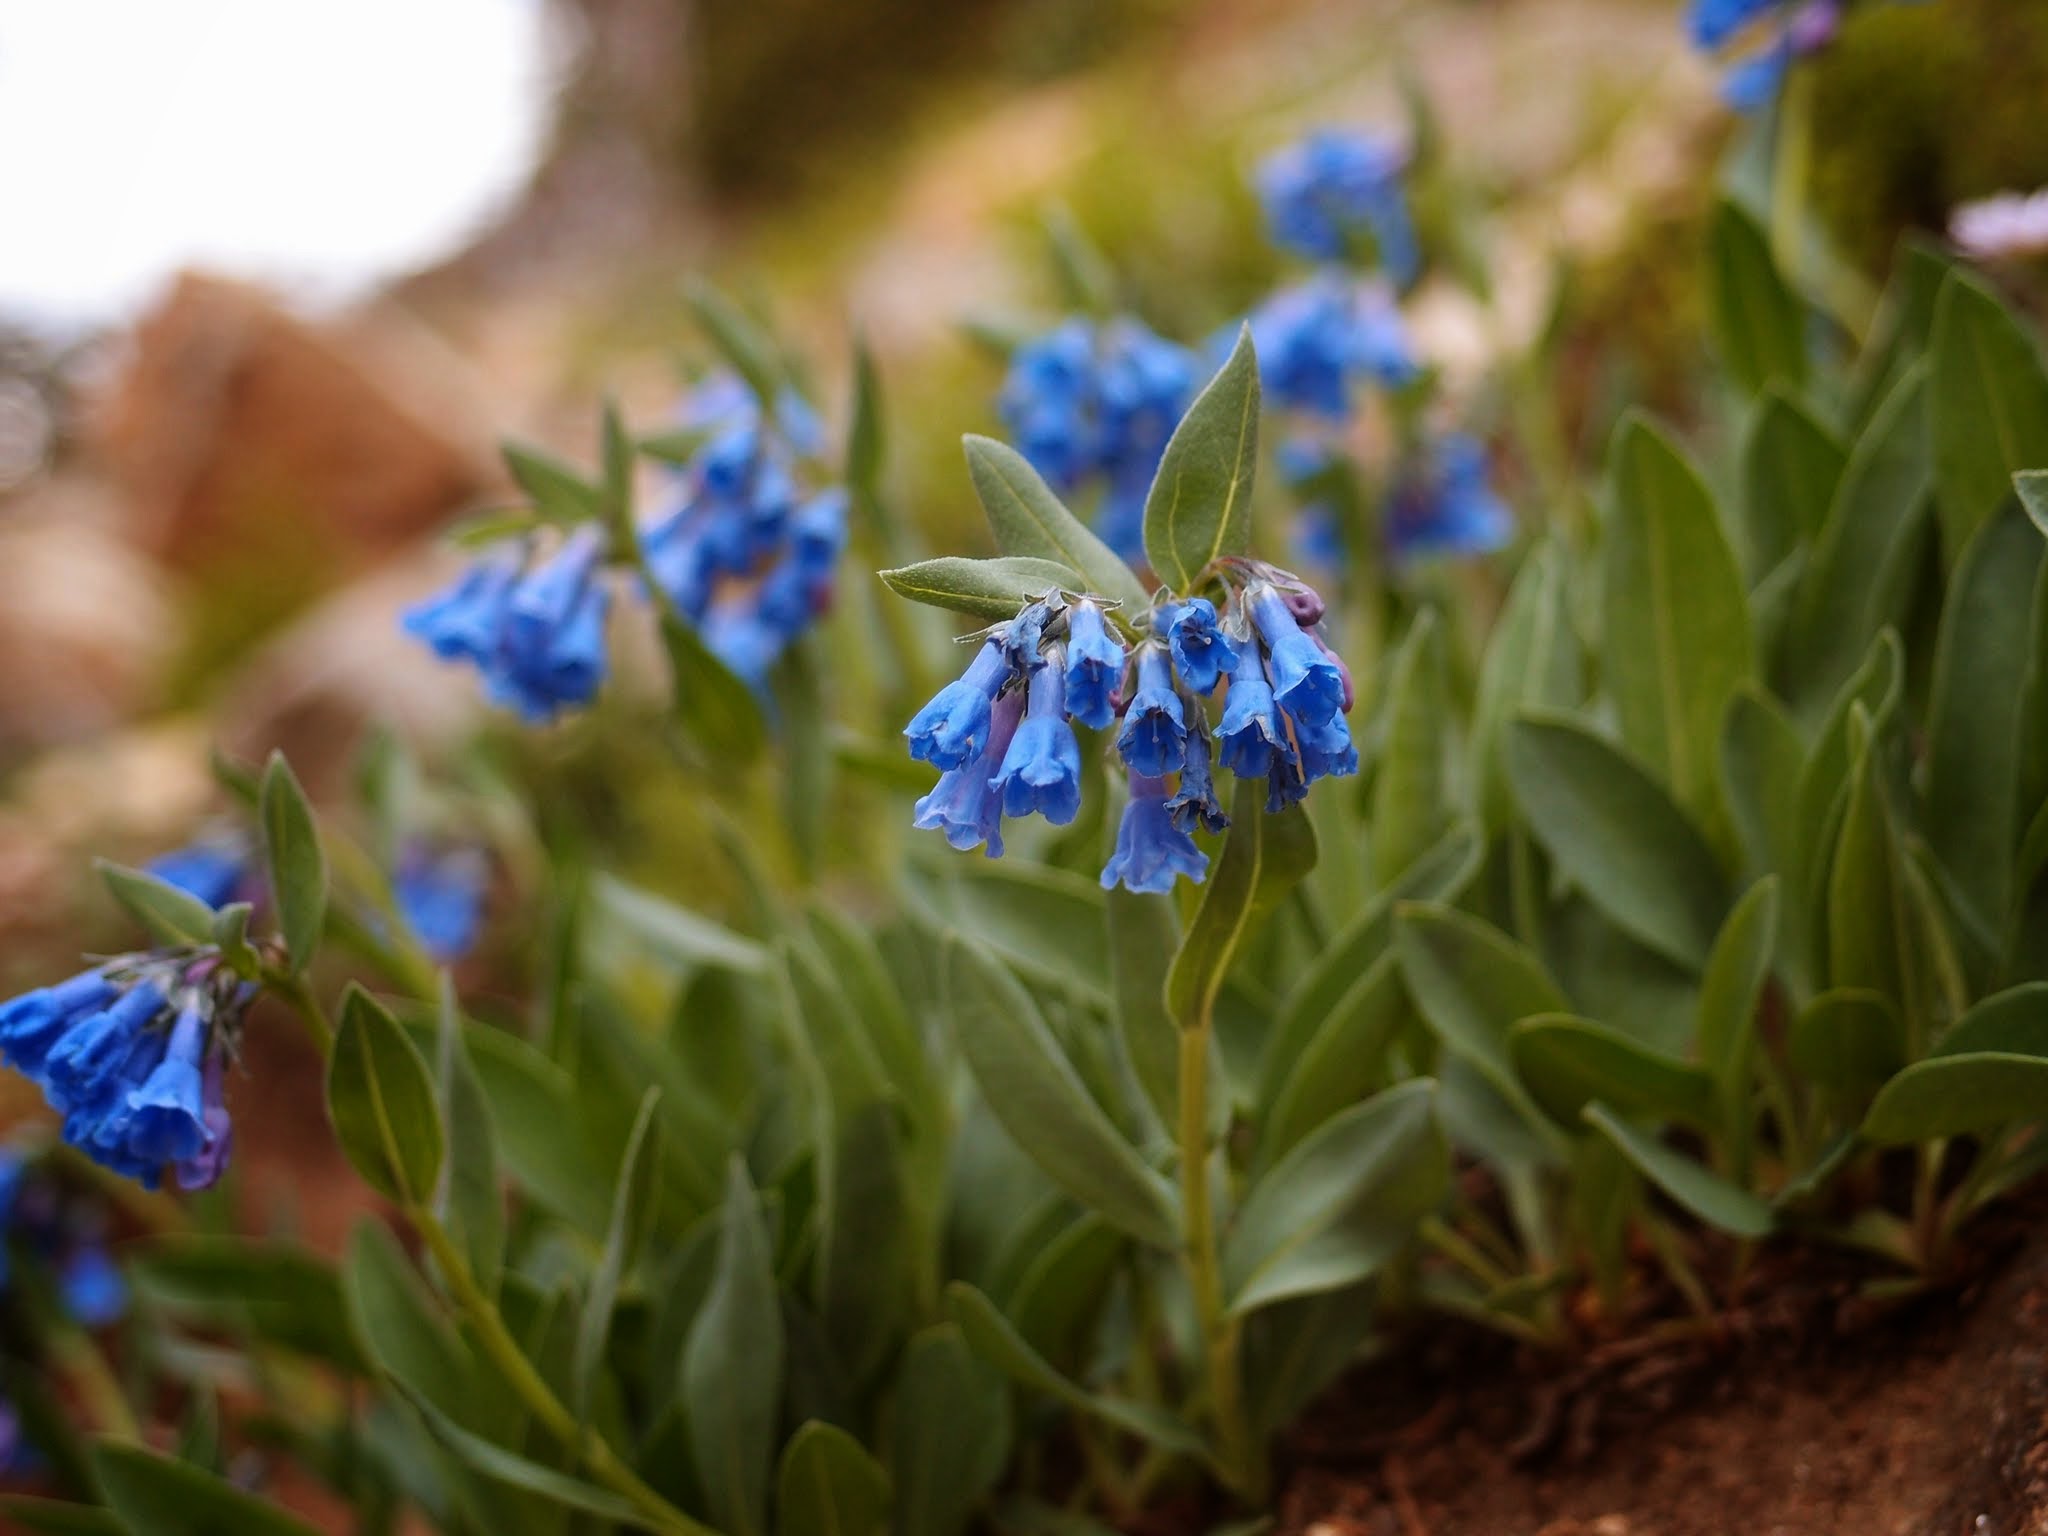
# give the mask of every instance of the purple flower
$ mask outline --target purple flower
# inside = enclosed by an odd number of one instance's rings
[[[1199,883],[1205,876],[1208,860],[1186,832],[1177,827],[1167,808],[1166,784],[1162,778],[1145,775],[1134,769],[1129,774],[1130,796],[1120,821],[1115,850],[1101,873],[1100,884],[1107,891],[1120,883],[1133,892],[1163,894],[1170,892],[1177,877],[1184,875]]]

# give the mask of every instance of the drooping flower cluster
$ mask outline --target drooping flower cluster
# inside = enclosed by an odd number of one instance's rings
[[[1322,599],[1292,576],[1256,561],[1232,561],[1221,566],[1224,609],[1205,596],[1161,601],[1125,641],[1098,600],[1051,592],[984,633],[970,666],[920,710],[905,729],[912,757],[943,770],[937,786],[916,804],[914,825],[943,832],[954,847],[1003,854],[1002,819],[1038,813],[1057,826],[1073,822],[1081,807],[1081,747],[1073,725],[1116,730],[1115,749],[1125,765],[1130,795],[1101,884],[1148,892],[1169,891],[1178,876],[1202,880],[1208,859],[1192,838],[1197,828],[1218,832],[1229,825],[1213,779],[1217,763],[1239,778],[1265,780],[1268,812],[1293,804],[1321,777],[1356,773],[1358,760],[1345,717],[1352,704],[1349,671],[1321,638]],[[1221,688],[1221,720],[1211,723],[1208,702]]]
[[[1250,316],[1266,396],[1273,405],[1294,414],[1299,428],[1281,447],[1281,467],[1301,509],[1293,543],[1306,562],[1340,568],[1350,550],[1344,526],[1363,503],[1352,457],[1352,430],[1369,398],[1366,389],[1400,393],[1392,415],[1400,441],[1397,469],[1384,478],[1377,538],[1393,561],[1429,554],[1480,554],[1502,546],[1512,534],[1512,520],[1487,484],[1487,460],[1472,438],[1454,431],[1434,440],[1416,388],[1426,377],[1398,308],[1394,285],[1405,287],[1419,275],[1421,261],[1402,183],[1408,160],[1398,148],[1374,136],[1324,130],[1271,156],[1259,169],[1259,188],[1275,243],[1324,264],[1306,278],[1275,290]],[[1382,273],[1359,271],[1365,255],[1377,253]]]
[[[119,955],[52,987],[36,989],[0,1005],[0,1059],[35,1082],[61,1116],[64,1139],[107,1168],[156,1188],[167,1165],[183,1189],[209,1188],[226,1168],[233,1134],[224,1098],[225,1072],[252,989],[223,964],[217,951],[203,945]]]
[[[697,444],[674,474],[671,505],[639,530],[640,553],[664,603],[700,632],[708,648],[742,679],[762,691],[775,661],[830,607],[834,570],[847,538],[847,499],[841,490],[804,491],[801,466],[823,449],[823,426],[799,396],[786,391],[771,415],[737,376],[718,373],[687,395],[677,413],[676,430]],[[611,601],[611,566],[627,557],[594,521],[500,543],[470,565],[450,586],[407,611],[402,626],[445,659],[475,666],[492,701],[538,723],[593,700],[608,672],[606,629]]]
[[[677,422],[683,431],[703,434],[699,447],[675,472],[671,506],[640,532],[646,564],[668,603],[701,633],[708,648],[738,676],[764,692],[775,661],[831,606],[835,568],[847,538],[847,497],[836,487],[808,494],[802,488],[802,463],[823,451],[823,426],[800,396],[785,390],[771,416],[737,376],[718,373],[686,397]]]
[[[101,1330],[119,1321],[129,1306],[127,1286],[107,1247],[105,1219],[99,1208],[53,1177],[19,1145],[0,1145],[0,1304],[15,1285],[14,1255],[21,1254],[54,1280],[55,1298],[68,1320],[87,1330]],[[0,1476],[32,1471],[39,1461],[14,1405],[0,1396]]]
[[[563,534],[549,546],[541,535],[497,547],[469,566],[451,586],[404,613],[402,626],[445,660],[465,662],[479,670],[491,701],[537,723],[551,720],[564,708],[586,704],[594,697],[607,672],[606,625],[611,600],[604,569],[606,542],[602,529],[587,524]]]
[[[1403,181],[1409,158],[1401,146],[1378,136],[1322,129],[1267,157],[1257,169],[1256,182],[1272,241],[1283,248],[1318,262],[1357,262],[1368,240],[1381,268],[1398,287],[1407,288],[1420,273],[1420,257]]]
[[[1066,493],[1097,483],[1102,491],[1094,521],[1097,531],[1120,556],[1141,558],[1144,502],[1164,449],[1197,384],[1196,360],[1189,350],[1162,339],[1130,316],[1099,323],[1075,316],[1015,349],[997,406],[1016,446],[1055,490]]]

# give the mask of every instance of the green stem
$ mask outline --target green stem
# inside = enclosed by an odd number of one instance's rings
[[[495,1303],[478,1287],[466,1260],[437,1218],[425,1209],[414,1205],[406,1211],[439,1267],[448,1289],[476,1332],[480,1344],[508,1386],[544,1429],[579,1458],[594,1479],[640,1509],[659,1530],[678,1536],[717,1536],[709,1528],[690,1518],[647,1484],[616,1454],[599,1432],[576,1417],[543,1379],[509,1331]]]
[[[1183,1211],[1183,1252],[1204,1348],[1209,1415],[1216,1439],[1218,1468],[1232,1488],[1252,1504],[1263,1502],[1266,1479],[1264,1460],[1252,1438],[1243,1400],[1240,1324],[1225,1309],[1209,1181],[1208,1112],[1209,1061],[1212,1021],[1206,1008],[1180,1033],[1178,1061],[1178,1152]]]

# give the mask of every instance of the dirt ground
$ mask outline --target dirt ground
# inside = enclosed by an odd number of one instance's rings
[[[1973,1282],[1877,1317],[1853,1300],[1846,1281],[1815,1291],[1799,1319],[1740,1318],[1722,1338],[1683,1348],[1628,1347],[1562,1376],[1532,1375],[1503,1350],[1488,1369],[1485,1346],[1452,1337],[1342,1384],[1299,1434],[1278,1512],[1280,1536],[2048,1536],[2048,1239],[2026,1237],[2017,1224],[1993,1238],[2008,1257]],[[1444,1390],[1442,1369],[1470,1384]],[[2038,1232],[2040,1209],[2022,1215]]]

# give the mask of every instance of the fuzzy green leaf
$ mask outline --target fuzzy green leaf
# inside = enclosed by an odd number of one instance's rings
[[[1191,404],[1166,446],[1147,499],[1144,522],[1145,556],[1161,580],[1175,593],[1188,596],[1199,590],[1215,560],[1250,552],[1252,499],[1257,460],[1261,393],[1257,361],[1248,324],[1242,327],[1228,360]]]

